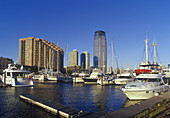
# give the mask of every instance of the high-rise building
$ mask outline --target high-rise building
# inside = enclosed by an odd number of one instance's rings
[[[94,36],[94,40],[93,55],[93,59],[94,67],[98,67],[101,71],[101,72],[105,72],[104,73],[108,70],[106,70],[107,68],[107,59],[106,44],[106,36],[104,31],[96,31]]]
[[[81,56],[81,62],[80,60],[81,64],[80,62],[81,68],[81,69],[85,70],[89,70],[90,66],[90,56],[88,52],[86,51],[82,53]]]
[[[77,66],[78,66],[78,51],[76,49],[72,51],[69,53],[69,65],[70,67]]]
[[[46,68],[58,69],[58,71],[62,71],[63,67],[63,58],[64,56],[63,49],[53,43],[43,39],[31,37],[27,37],[29,38],[23,38],[19,39],[19,64],[25,65],[28,66],[35,66],[43,68],[48,67]]]
[[[85,66],[86,62],[85,57],[85,53],[81,53],[80,60],[80,65],[82,70],[85,70]]]

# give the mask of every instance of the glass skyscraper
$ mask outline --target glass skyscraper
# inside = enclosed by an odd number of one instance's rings
[[[83,51],[85,52],[81,53],[81,58],[80,63],[82,71],[83,70],[89,70],[90,62],[89,57],[90,59],[90,56],[88,52],[87,51]]]
[[[106,36],[104,31],[96,31],[94,36],[94,40],[93,55],[93,61],[94,67],[98,67],[100,71],[105,73],[106,72],[107,64],[107,59],[106,44]]]

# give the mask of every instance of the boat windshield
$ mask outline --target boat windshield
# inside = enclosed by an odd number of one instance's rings
[[[28,74],[30,73],[25,73],[21,72],[23,73],[19,72],[13,72],[12,75],[13,77],[22,78],[28,77]]]
[[[161,80],[162,79],[154,78],[135,78],[135,81],[138,82],[160,82]]]
[[[130,76],[120,76],[117,78],[133,78]]]

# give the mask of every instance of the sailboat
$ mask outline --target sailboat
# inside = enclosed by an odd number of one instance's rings
[[[48,70],[47,79],[50,81],[57,81],[57,72],[53,72],[53,67],[54,53],[52,49],[51,63],[52,61],[50,68],[49,72]],[[58,62],[58,61],[57,60],[57,62]]]
[[[58,76],[58,81],[69,83],[67,82],[73,82],[73,81],[72,77],[68,75],[67,71],[67,67],[66,69],[66,75],[62,75]],[[67,65],[67,56],[68,54],[67,54],[66,53],[66,67]],[[68,43],[67,44],[67,52],[68,53]],[[58,66],[56,67],[58,68]],[[57,70],[58,70],[59,69],[57,69]]]

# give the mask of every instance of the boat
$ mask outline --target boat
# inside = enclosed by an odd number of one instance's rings
[[[165,78],[170,78],[170,68],[166,68],[168,69],[163,69],[163,73]]]
[[[92,74],[91,72],[90,77],[85,77],[83,78],[84,82],[84,84],[97,84],[97,80],[99,79],[99,75],[102,75],[99,73],[99,69],[98,68],[94,68],[92,71]]]
[[[133,71],[129,69],[125,69],[123,70],[122,70],[121,74],[117,74],[117,78],[113,79],[113,83],[116,85],[125,85],[130,82],[134,80]]]
[[[62,75],[59,76],[57,81],[68,83],[74,82],[73,81],[73,80],[71,76],[66,75],[64,76],[65,75],[61,76]]]
[[[133,81],[134,78],[130,75],[128,74],[117,74],[117,78],[113,79],[113,83],[116,85],[125,85],[130,82]]]
[[[84,78],[85,77],[89,77],[89,74],[82,72],[80,73],[78,73],[74,74],[73,72],[73,83],[84,83],[83,77]]]
[[[145,46],[146,50],[145,48],[146,52],[146,60],[144,64],[143,61],[141,63],[137,69],[135,69],[136,76],[137,75],[138,75],[142,73],[153,72],[153,70],[159,71],[160,72],[161,71],[160,66],[161,65],[157,64],[156,59],[156,44],[155,39],[153,44],[154,50],[154,62],[152,65],[149,61],[148,48],[148,35],[147,33],[145,42]]]
[[[34,82],[33,77],[32,79],[29,75],[30,73],[31,72],[23,69],[23,66],[18,65],[14,64],[8,64],[8,68],[3,71],[2,82],[7,85],[14,86],[12,87],[27,86],[34,86]]]
[[[111,77],[101,77],[101,79],[98,79],[97,82],[98,84],[103,85],[108,85],[115,84],[113,82],[113,78]]]
[[[150,72],[152,73],[147,73],[141,74],[137,76],[136,76],[135,80],[122,87],[121,89],[130,100],[137,100],[148,99],[161,94],[168,91],[169,89],[169,85],[165,84],[162,78],[162,74],[156,73]]]

